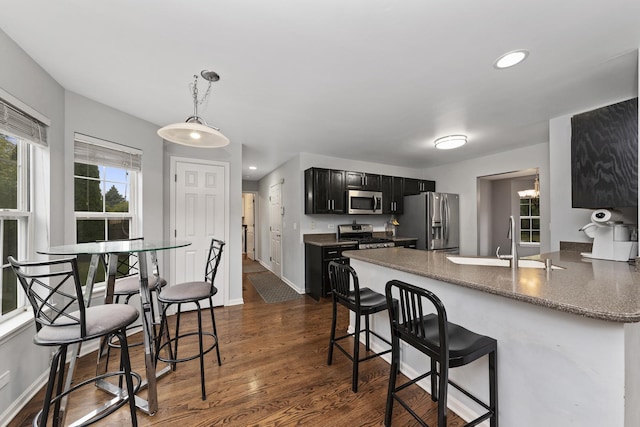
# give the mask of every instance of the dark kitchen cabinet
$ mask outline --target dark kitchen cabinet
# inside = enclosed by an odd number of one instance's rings
[[[356,190],[377,191],[381,191],[381,176],[379,175],[364,173],[360,172],[347,171],[345,172],[346,188],[349,189]]]
[[[411,195],[419,194],[422,192],[431,192],[435,191],[435,181],[410,178],[404,178],[404,196]]]
[[[391,176],[382,176],[381,179],[382,183],[383,203],[383,214],[403,214],[403,209],[404,183],[404,178]]]
[[[417,239],[411,239],[413,240],[409,240],[395,241],[395,246],[398,247],[403,247],[412,249],[416,249],[417,247]]]
[[[342,251],[353,250],[357,249],[357,244],[329,246],[320,246],[307,243],[305,246],[305,292],[317,301],[322,297],[327,297],[331,291],[328,274],[328,266],[330,261],[336,261],[349,264],[349,259],[342,256]]]
[[[345,172],[341,170],[336,170],[317,168],[310,168],[305,171],[305,191],[306,195],[305,208],[305,214],[345,214]]]
[[[571,120],[571,167],[572,189],[572,208],[607,208],[638,207],[638,98],[632,99],[573,116]]]

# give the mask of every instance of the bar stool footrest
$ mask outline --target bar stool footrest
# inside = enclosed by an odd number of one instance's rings
[[[195,331],[191,332],[185,333],[164,342],[159,348],[156,357],[157,359],[163,362],[173,364],[197,359],[201,357],[200,353],[190,356],[184,358],[176,359],[178,358],[173,359],[167,358],[160,355],[160,351],[178,340],[191,336],[196,336],[200,334]],[[210,346],[203,350],[202,355],[209,353],[211,351],[218,346],[218,338],[214,333],[210,332],[202,332],[203,337],[208,336],[212,337],[215,341]]]
[[[103,411],[96,410],[94,415],[88,414],[84,417],[70,424],[70,426],[77,425],[85,426],[96,422],[106,417],[122,407],[128,402],[128,395],[125,388],[119,396],[119,400],[114,404],[106,407]],[[50,407],[55,406],[56,402],[62,399],[81,388],[107,378],[116,377],[124,377],[124,371],[109,372],[90,378],[79,383],[52,399],[50,403]],[[140,375],[132,371],[131,376],[137,381],[134,384],[134,396],[139,390],[142,383],[142,379]],[[41,409],[36,415],[33,421],[33,427],[39,427],[43,410]],[[90,415],[89,419],[84,419]]]

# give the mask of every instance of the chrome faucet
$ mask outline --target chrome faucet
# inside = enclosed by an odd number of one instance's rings
[[[500,246],[498,246],[496,252],[496,256],[500,259],[508,259],[510,262],[510,267],[514,269],[518,268],[517,240],[515,234],[515,221],[514,216],[510,216],[509,221],[508,235],[507,236],[511,241],[511,255],[502,255],[499,253],[500,249]]]

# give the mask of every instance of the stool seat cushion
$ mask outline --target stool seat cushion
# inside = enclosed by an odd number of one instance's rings
[[[364,310],[377,307],[386,307],[387,303],[386,298],[383,294],[378,293],[366,287],[364,288],[360,288],[360,307]],[[355,291],[350,291],[348,300],[350,304],[355,304]]]
[[[119,304],[109,304],[91,307],[88,307],[85,312],[86,324],[86,336],[82,338],[80,326],[77,324],[64,325],[73,322],[67,318],[60,318],[51,326],[43,326],[34,337],[34,343],[38,345],[58,345],[75,343],[89,339],[100,337],[125,327],[132,323],[138,318],[139,314],[137,309],[131,305]],[[79,311],[71,312],[70,315],[79,319]]]
[[[139,276],[136,274],[116,279],[114,287],[114,295],[127,295],[136,294],[139,292],[140,286]],[[159,287],[161,288],[166,286],[167,282],[164,278],[155,276],[151,273],[148,277],[149,291],[155,291]]]
[[[209,282],[203,281],[195,281],[193,282],[187,282],[167,287],[160,292],[158,296],[159,300],[166,303],[192,302],[201,300],[217,294],[217,288],[213,287]]]
[[[448,327],[450,368],[464,365],[484,355],[489,353],[491,348],[495,349],[497,346],[497,341],[493,338],[475,333],[463,327],[447,321]],[[436,314],[429,314],[423,318],[425,334],[425,345],[432,351],[437,353],[439,349],[438,322],[438,318]]]

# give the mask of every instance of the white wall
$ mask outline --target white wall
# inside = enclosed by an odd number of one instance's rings
[[[460,194],[460,205],[461,219],[460,234],[461,238],[460,247],[460,253],[464,255],[476,255],[478,250],[477,244],[479,232],[478,228],[477,177],[485,176],[522,170],[539,168],[540,174],[541,197],[540,201],[541,213],[541,252],[547,252],[550,244],[549,227],[550,216],[549,209],[549,163],[548,150],[549,144],[545,142],[538,144],[499,153],[467,161],[425,169],[424,174],[437,182],[437,191],[456,193]]]
[[[162,141],[156,134],[158,126],[66,90],[65,95],[65,147],[64,156],[66,165],[64,178],[66,187],[72,190],[66,192],[64,200],[65,244],[75,243],[74,196],[73,192],[74,134],[80,133],[142,150],[143,154],[142,167],[142,201],[143,229],[138,234],[148,239],[161,240],[163,223],[162,207],[163,179],[162,146]],[[165,264],[162,250],[158,254],[161,269]]]
[[[63,178],[65,173],[63,157],[64,129],[64,89],[55,81],[5,34],[0,29],[0,57],[3,65],[0,69],[0,88],[52,121],[48,131],[49,148],[45,151],[50,159],[50,167],[36,172],[45,176],[43,194],[36,194],[40,203],[45,200],[44,204],[50,212],[50,222],[38,222],[34,231],[34,245],[38,247],[63,243],[64,227],[63,220],[65,187]],[[36,330],[30,317],[26,327],[15,330],[11,333],[0,336],[0,374],[10,370],[10,383],[0,390],[0,425],[9,419],[22,402],[19,398],[28,399],[34,383],[38,382],[40,375],[48,369],[48,349],[34,346],[32,339]],[[35,246],[30,256],[35,257]]]

